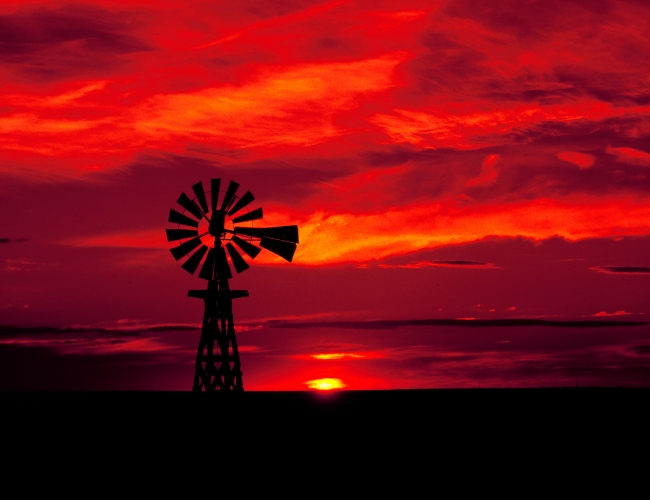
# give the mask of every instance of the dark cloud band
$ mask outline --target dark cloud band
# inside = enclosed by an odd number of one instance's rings
[[[5,64],[9,64],[23,76],[30,76],[39,80],[50,80],[101,72],[116,64],[118,56],[151,50],[145,41],[132,34],[135,25],[133,16],[123,13],[114,13],[100,8],[88,6],[65,6],[57,9],[39,9],[31,12],[22,11],[0,17],[0,61]]]
[[[424,319],[426,320],[365,321],[319,322],[307,322],[297,323],[281,321],[269,321],[264,325],[273,328],[326,328],[372,330],[388,330],[406,327],[452,326],[476,328],[485,327],[522,327],[539,326],[569,328],[617,327],[624,326],[638,326],[647,325],[647,322],[618,321],[555,321],[532,319],[507,319],[485,320],[441,319]]]
[[[598,272],[609,274],[650,274],[650,267],[628,266],[599,266],[595,267],[591,267],[590,269]]]
[[[20,238],[12,240],[11,238],[0,238],[0,244],[4,244],[14,242],[25,242],[29,240],[26,238]]]

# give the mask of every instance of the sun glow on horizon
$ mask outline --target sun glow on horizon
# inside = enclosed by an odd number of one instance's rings
[[[321,391],[327,391],[339,389],[343,389],[346,386],[341,379],[335,378],[324,378],[312,380],[305,382],[309,389]]]
[[[363,355],[352,353],[329,353],[327,354],[312,354],[311,357],[315,359],[324,360],[338,360],[348,358],[362,358],[366,357]]]

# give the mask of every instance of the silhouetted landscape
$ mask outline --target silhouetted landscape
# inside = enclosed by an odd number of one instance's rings
[[[154,449],[166,454],[169,448],[199,452],[205,443],[196,440],[197,429],[207,420],[215,429],[223,425],[219,440],[220,446],[232,446],[234,456],[246,455],[246,450],[263,450],[265,446],[282,446],[300,450],[303,457],[324,459],[344,450],[360,458],[376,461],[381,450],[402,450],[407,453],[439,453],[461,456],[469,452],[499,456],[507,450],[535,461],[542,459],[539,453],[556,453],[561,449],[570,455],[555,458],[564,462],[572,456],[591,459],[602,454],[603,446],[628,447],[643,433],[647,422],[648,389],[549,388],[533,389],[407,390],[403,391],[344,391],[332,393],[296,392],[221,392],[213,393],[169,392],[118,392],[7,394],[0,395],[4,423],[15,432],[24,433],[25,442],[50,444],[77,450],[96,450],[96,446],[125,447],[133,451],[140,449],[148,456]],[[475,463],[477,456],[464,456],[464,464]],[[503,456],[508,462],[517,461],[516,456]],[[353,458],[346,455],[338,458],[344,462]],[[259,467],[261,457],[251,458]],[[483,446],[495,447],[482,451]]]

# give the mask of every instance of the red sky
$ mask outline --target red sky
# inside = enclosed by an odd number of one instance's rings
[[[5,389],[21,372],[19,360],[37,358],[60,374],[65,363],[86,374],[87,388],[190,388],[197,331],[154,334],[142,327],[199,324],[202,304],[185,297],[187,289],[205,285],[181,269],[169,253],[164,233],[168,213],[181,191],[214,177],[236,180],[263,205],[266,225],[299,224],[301,242],[291,265],[266,252],[230,286],[250,290],[251,297],[235,303],[246,389],[299,389],[320,378],[340,379],[347,388],[534,386],[575,384],[576,378],[593,385],[648,385],[650,381],[650,329],[647,325],[598,328],[520,326],[474,328],[404,324],[393,329],[371,321],[473,318],[477,320],[535,318],[551,321],[648,321],[650,284],[650,9],[644,1],[545,2],[411,1],[266,1],[242,2],[2,2],[0,16],[0,324],[20,327],[0,332],[0,357],[15,360],[3,373]],[[72,375],[60,375],[47,389],[79,388]],[[24,327],[81,328],[47,333]],[[349,321],[355,326],[337,327],[323,323]]]

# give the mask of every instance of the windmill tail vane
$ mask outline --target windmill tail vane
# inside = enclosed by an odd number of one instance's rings
[[[297,226],[256,227],[255,223],[263,218],[262,207],[251,210],[247,208],[255,199],[250,191],[246,191],[240,198],[237,194],[239,184],[231,180],[226,190],[221,192],[221,179],[210,179],[210,190],[206,191],[201,180],[192,186],[193,199],[183,191],[177,201],[183,211],[170,209],[168,221],[177,227],[166,230],[168,242],[179,242],[170,251],[177,262],[185,258],[181,267],[194,276],[200,266],[198,277],[207,281],[207,289],[187,291],[189,297],[198,298],[204,300],[204,315],[196,362],[193,391],[243,390],[242,372],[234,327],[232,309],[232,299],[246,297],[250,294],[245,290],[230,290],[229,281],[232,277],[231,265],[238,274],[251,267],[243,255],[253,260],[264,248],[291,263],[299,240]]]

